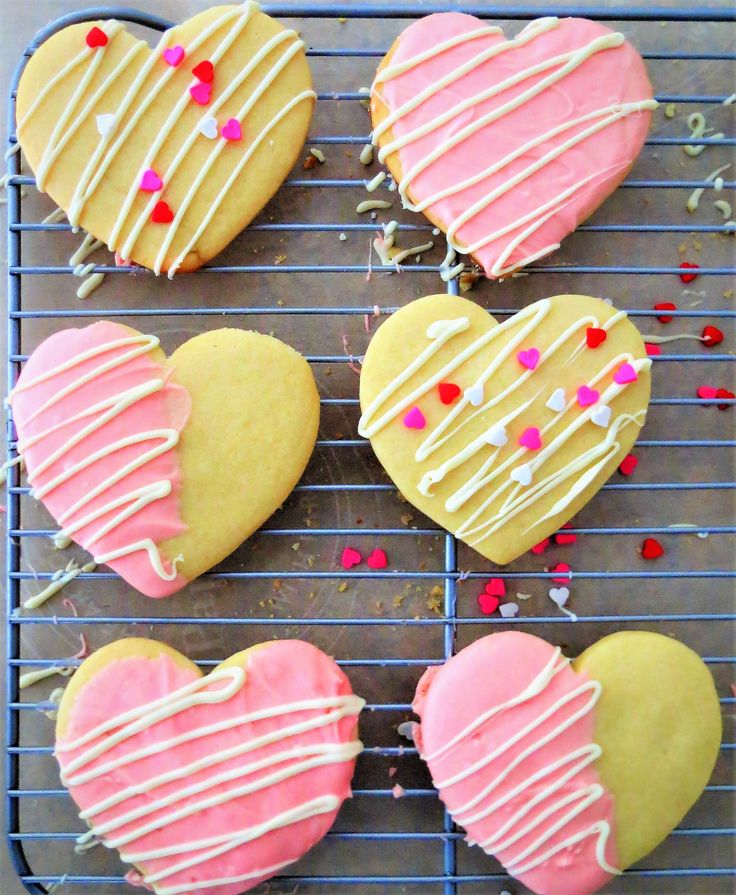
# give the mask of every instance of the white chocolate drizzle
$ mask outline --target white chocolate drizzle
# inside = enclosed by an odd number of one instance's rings
[[[604,431],[602,439],[556,471],[544,476],[544,464],[585,425],[593,420],[596,406],[610,405],[626,386],[612,381],[600,394],[599,403],[583,409],[540,450],[531,454],[521,446],[497,464],[503,446],[494,446],[490,432],[513,422],[543,393],[541,389],[499,419],[493,419],[491,427],[460,448],[439,466],[424,473],[416,487],[424,497],[433,497],[433,488],[450,472],[490,447],[490,453],[475,473],[445,499],[444,510],[456,513],[472,498],[496,480],[500,482],[454,530],[457,536],[476,546],[546,494],[564,485],[562,497],[523,533],[565,510],[589,485],[619,451],[618,433],[630,424],[643,425],[647,411],[616,415]],[[469,423],[506,399],[534,374],[527,368],[507,388],[487,399],[482,395],[501,366],[520,348],[551,311],[552,303],[547,299],[537,302],[480,336],[404,397],[385,410],[381,410],[404,384],[421,371],[442,348],[471,325],[467,317],[433,321],[427,330],[428,346],[370,402],[359,420],[358,434],[370,439],[466,362],[511,329],[518,329],[480,375],[425,438],[414,453],[417,463],[428,459],[437,449],[458,437]],[[583,329],[583,336],[564,366],[571,366],[586,347],[585,327],[601,328],[608,331],[626,316],[625,312],[618,311],[602,324],[591,314],[576,320],[540,355],[536,369],[541,368],[577,332]],[[592,388],[626,362],[638,373],[649,370],[652,360],[623,353],[611,359],[586,385]],[[574,394],[540,431],[541,437],[558,425],[578,405]],[[506,498],[495,513],[487,515],[488,509],[506,493]],[[478,391],[481,395],[479,407],[470,400]],[[542,473],[540,480],[530,484],[537,473]],[[516,476],[528,480],[523,485]],[[468,408],[471,412],[460,419]]]
[[[607,820],[600,820],[545,849],[546,843],[605,794],[603,786],[596,783],[570,790],[569,784],[579,772],[602,756],[602,748],[595,743],[577,749],[531,774],[520,784],[494,799],[494,792],[510,773],[592,711],[602,692],[601,683],[588,679],[547,707],[541,706],[534,719],[481,759],[450,777],[433,782],[438,789],[445,790],[469,778],[500,759],[519,743],[525,744],[492,780],[470,800],[462,804],[447,807],[454,820],[465,827],[503,811],[504,820],[494,834],[478,844],[485,853],[500,853],[511,847],[519,840],[533,833],[537,836],[528,846],[511,857],[504,857],[504,867],[517,877],[546,862],[556,854],[592,836],[596,836],[596,858],[601,869],[616,876],[621,872],[606,861],[605,849],[612,830]],[[441,747],[423,758],[429,762],[439,762],[454,748],[495,717],[519,705],[530,702],[543,693],[555,676],[567,668],[569,662],[557,647],[548,662],[519,695],[484,712]],[[549,719],[554,719],[551,731],[529,742],[535,731]],[[511,812],[506,806],[520,796],[522,805]],[[554,797],[555,801],[535,814],[534,809]],[[551,817],[556,817],[548,827],[544,823]]]
[[[527,225],[506,247],[491,269],[492,276],[501,277],[560,248],[558,243],[546,246],[519,261],[505,265],[513,251],[572,200],[573,196],[593,180],[608,176],[626,168],[626,163],[589,174],[534,210],[470,245],[460,245],[456,232],[496,200],[575,146],[624,117],[657,108],[657,102],[650,98],[606,106],[561,124],[510,152],[481,172],[414,203],[408,191],[418,175],[445,156],[447,152],[489,124],[498,120],[556,84],[598,52],[624,44],[624,36],[616,32],[597,37],[581,48],[545,60],[519,72],[458,103],[453,103],[447,111],[382,147],[377,157],[381,163],[403,147],[427,135],[469,109],[536,75],[552,69],[550,73],[515,97],[454,132],[403,175],[398,188],[404,207],[413,211],[423,211],[438,202],[482,181],[522,156],[535,157],[534,149],[551,139],[586,122],[592,122],[589,126],[547,152],[523,170],[484,196],[456,217],[447,229],[448,247],[464,254],[473,254],[486,245]],[[391,112],[376,126],[370,139],[377,146],[381,137],[399,120],[439,92],[489,60],[509,50],[523,46],[560,25],[557,17],[545,17],[531,22],[515,38],[492,44]],[[377,85],[393,79],[409,69],[455,46],[488,33],[498,33],[499,29],[488,28],[459,35],[408,60],[385,68],[376,76],[371,95],[386,105]],[[453,267],[453,276],[460,272]]]
[[[284,726],[218,751],[208,751],[201,757],[124,788],[80,812],[80,817],[90,825],[90,830],[77,839],[78,847],[100,838],[106,847],[119,849],[123,860],[136,864],[164,857],[182,856],[182,860],[142,877],[142,883],[155,889],[157,895],[173,895],[268,875],[286,865],[262,868],[245,875],[223,879],[206,879],[184,884],[160,885],[164,880],[274,831],[314,816],[337,810],[342,799],[328,792],[274,815],[262,823],[161,848],[143,850],[134,843],[159,827],[251,793],[261,791],[317,767],[352,761],[364,749],[360,740],[307,744],[275,751],[263,758],[218,772],[218,765],[297,735],[325,727],[360,713],[365,701],[351,694],[317,698],[273,706],[194,728],[126,753],[92,764],[135,735],[198,705],[228,702],[242,687],[247,676],[242,666],[228,666],[183,686],[177,691],[113,717],[72,741],[56,744],[57,755],[89,747],[65,764],[60,778],[66,787],[78,786],[112,773],[117,769],[215,733],[269,718],[284,718]],[[104,821],[96,821],[97,816],[142,794],[148,794],[147,800]],[[266,769],[269,773],[217,792],[218,785],[241,780]],[[190,778],[208,768],[211,774],[192,783]],[[311,716],[295,722],[288,715],[310,712]],[[165,795],[156,795],[156,789],[166,785]],[[219,689],[204,689],[222,681]],[[172,783],[180,783],[174,790],[167,785]]]

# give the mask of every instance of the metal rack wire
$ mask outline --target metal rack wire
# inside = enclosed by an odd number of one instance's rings
[[[451,895],[498,891],[509,883],[499,865],[457,843],[462,837],[439,804],[414,749],[401,745],[395,726],[407,716],[413,686],[425,666],[436,665],[475,637],[511,623],[577,650],[619,627],[635,625],[678,635],[702,654],[717,678],[727,723],[721,761],[701,803],[660,849],[609,888],[616,893],[730,892],[733,856],[732,707],[734,554],[733,497],[733,409],[723,413],[706,405],[734,403],[694,397],[698,376],[725,377],[732,368],[735,312],[719,300],[722,286],[736,271],[724,224],[685,220],[684,196],[694,188],[714,189],[694,162],[672,177],[655,159],[690,142],[716,154],[736,145],[736,139],[695,138],[656,131],[647,142],[646,156],[615,197],[569,241],[571,262],[565,249],[512,284],[485,284],[473,294],[501,318],[541,294],[598,290],[615,298],[643,327],[654,325],[653,301],[678,289],[679,257],[661,239],[709,239],[699,271],[704,296],[672,313],[676,327],[715,319],[730,326],[723,350],[664,353],[656,358],[654,411],[640,443],[643,474],[634,480],[614,479],[574,523],[580,540],[569,560],[574,566],[577,625],[554,613],[544,597],[545,561],[524,557],[501,572],[509,584],[539,591],[517,620],[476,617],[474,586],[494,568],[425,519],[404,521],[405,506],[360,439],[342,436],[356,427],[357,401],[346,354],[334,353],[343,325],[356,346],[368,340],[361,321],[389,291],[382,313],[437,287],[438,260],[409,265],[402,276],[388,279],[380,268],[366,285],[366,263],[336,263],[329,239],[340,233],[366,241],[377,225],[348,218],[351,201],[364,187],[355,163],[341,157],[345,176],[296,173],[285,184],[283,206],[272,204],[230,249],[186,283],[242,283],[258,301],[225,290],[214,304],[162,283],[157,305],[145,297],[152,279],[108,264],[94,268],[112,279],[86,303],[49,295],[72,271],[56,257],[55,241],[69,238],[69,225],[38,223],[47,207],[22,189],[35,181],[22,173],[18,153],[8,159],[8,374],[11,388],[32,345],[49,332],[85,318],[121,318],[179,342],[186,333],[227,321],[271,329],[304,350],[322,387],[323,426],[314,462],[289,503],[248,546],[172,600],[151,604],[103,569],[80,576],[65,592],[79,604],[80,616],[57,605],[33,615],[19,613],[24,590],[50,580],[58,560],[46,539],[52,532],[49,518],[31,502],[16,467],[9,471],[7,513],[7,817],[12,858],[24,886],[34,894],[63,883],[62,895],[73,892],[120,893],[124,879],[113,855],[71,853],[80,822],[56,777],[50,724],[37,710],[45,705],[18,688],[19,669],[64,664],[75,632],[86,631],[97,645],[141,629],[186,650],[205,669],[246,644],[272,636],[304,636],[336,655],[370,705],[362,724],[368,749],[359,762],[354,799],[324,843],[272,886],[288,891],[384,891]],[[659,100],[722,112],[729,68],[736,58],[718,26],[736,19],[731,9],[556,8],[544,12],[623,22],[651,64],[671,65],[684,90],[658,90]],[[297,21],[307,37],[319,92],[317,129],[364,98],[353,81],[371,70],[405,20],[418,14],[417,4],[326,6],[264,3],[268,13]],[[370,573],[338,570],[336,558],[346,543],[376,543],[378,538],[396,569]],[[53,33],[71,22],[112,16],[157,31],[170,25],[154,15],[107,7],[63,17],[38,34],[24,55]],[[318,134],[307,141],[344,154],[366,142],[357,113],[343,132]],[[666,538],[671,551],[655,569],[636,556],[637,542],[652,533]],[[466,10],[491,20],[528,20],[541,8],[483,5]],[[244,263],[255,249],[262,254],[285,242],[296,263]],[[597,239],[615,244],[626,239],[626,263],[611,263]],[[402,216],[401,233],[430,231],[423,218]],[[15,144],[15,91],[23,59],[11,89],[8,145]],[[303,550],[313,548],[319,568],[296,561],[293,540]],[[304,294],[285,307],[278,303],[288,283]],[[406,798],[393,803],[390,779],[403,784]],[[364,30],[375,25],[376,48],[364,48]],[[15,432],[8,420],[9,458],[14,456]],[[333,590],[337,581],[349,585],[349,600]],[[338,77],[337,92],[329,92],[326,73]],[[264,586],[275,599],[258,608]],[[336,297],[326,291],[334,285],[351,291]],[[673,50],[672,25],[678,23],[678,50]],[[324,512],[328,524],[311,524]],[[308,244],[302,257],[295,240]],[[436,602],[424,602],[429,587]]]

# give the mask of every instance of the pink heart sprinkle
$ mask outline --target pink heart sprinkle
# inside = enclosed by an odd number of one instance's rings
[[[530,370],[534,370],[538,364],[540,353],[537,348],[532,347],[518,352],[517,358],[521,365]]]
[[[185,56],[185,50],[180,44],[172,47],[166,48],[163,52],[163,58],[167,64],[173,67],[177,67],[183,60]]]
[[[613,378],[616,383],[621,385],[636,381],[638,378],[637,372],[632,365],[628,363],[623,363],[615,373]]]
[[[415,406],[404,416],[403,421],[404,426],[408,428],[422,430],[426,425],[426,420],[424,415],[420,409]]]
[[[491,615],[498,609],[500,602],[499,597],[486,594],[487,593],[481,593],[477,599],[481,612],[485,615]]]
[[[530,450],[538,450],[542,445],[542,443],[539,429],[535,427],[528,427],[522,434],[519,439],[518,443]]]
[[[596,403],[600,399],[600,394],[597,390],[589,388],[587,385],[581,385],[577,391],[577,399],[580,407],[585,407]]]
[[[148,192],[156,192],[162,189],[163,185],[163,182],[157,173],[152,169],[147,169],[142,176],[140,186],[141,190]]]
[[[539,543],[531,548],[531,552],[536,555],[540,555],[544,553],[547,548],[550,544],[550,538],[546,538]]]
[[[199,105],[205,106],[210,102],[212,87],[211,83],[202,82],[198,82],[189,88],[190,95],[195,102]]]
[[[235,118],[231,118],[222,126],[221,133],[222,137],[229,141],[240,141],[242,137],[242,132],[240,122]]]
[[[570,576],[571,568],[567,563],[558,563],[548,571],[559,574],[561,573],[565,573],[563,577],[553,577],[551,581],[559,583],[566,583],[571,580],[571,574]]]
[[[374,570],[379,570],[387,567],[387,557],[385,552],[379,548],[375,548],[366,560],[368,567]]]
[[[661,347],[657,344],[649,343],[645,343],[646,352],[648,356],[657,356],[661,355]]]
[[[344,569],[348,570],[362,561],[362,556],[358,551],[351,547],[346,547],[343,552],[341,558],[341,564]]]
[[[492,596],[502,597],[506,595],[506,587],[502,578],[491,578],[485,585],[484,591],[489,595]]]
[[[718,390],[714,387],[708,386],[700,386],[697,390],[697,395],[699,398],[707,400],[716,398]]]

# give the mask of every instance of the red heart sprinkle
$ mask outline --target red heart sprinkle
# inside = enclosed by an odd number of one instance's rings
[[[586,329],[586,343],[589,348],[594,349],[600,346],[607,339],[607,331],[601,328],[590,327]]]
[[[192,69],[192,74],[201,81],[207,83],[212,83],[214,76],[214,68],[212,63],[208,60],[203,60]]]
[[[542,554],[550,544],[550,538],[546,538],[536,545],[531,548],[531,552],[537,555]]]
[[[706,400],[712,399],[716,398],[718,390],[711,386],[700,386],[697,390],[697,397]]]
[[[644,559],[651,560],[655,559],[664,555],[665,551],[662,545],[655,538],[646,538],[642,545],[641,552]]]
[[[573,533],[567,533],[560,531],[554,537],[555,543],[558,545],[566,545],[575,543],[577,540],[577,535]]]
[[[703,330],[701,336],[703,343],[706,347],[712,347],[721,343],[724,339],[724,335],[722,331],[713,325],[706,325]]]
[[[661,347],[657,344],[645,343],[646,352],[648,356],[657,356],[661,355]]]
[[[362,561],[362,556],[358,551],[351,547],[346,547],[343,551],[341,558],[341,564],[344,569],[348,570]]]
[[[619,471],[622,475],[627,476],[632,475],[639,462],[637,457],[632,454],[628,454],[622,461],[619,467]]]
[[[566,563],[558,563],[547,571],[553,573],[564,573],[563,577],[553,577],[552,581],[565,584],[571,580],[571,576],[568,573],[572,572],[570,566]]]
[[[654,305],[654,310],[661,311],[677,311],[677,306],[671,302],[662,302]],[[659,322],[666,324],[671,322],[674,318],[670,315],[658,315]]]
[[[486,593],[481,593],[477,599],[479,605],[482,613],[485,615],[490,615],[494,613],[500,604],[500,600],[499,597],[490,595]]]
[[[734,393],[724,388],[719,388],[716,393],[715,397],[723,399],[734,399],[736,396]],[[729,409],[733,405],[727,404],[719,404],[717,409],[724,411]]]
[[[91,48],[103,47],[107,45],[108,41],[108,36],[103,30],[96,26],[95,26],[90,29],[85,38],[87,46]]]
[[[367,558],[367,564],[370,569],[378,570],[386,568],[388,563],[386,553],[382,550],[376,547]]]
[[[165,201],[162,200],[157,202],[151,214],[151,221],[157,223],[169,223],[173,221],[174,215],[170,207]]]
[[[679,275],[682,282],[687,284],[695,280],[699,274],[696,273],[684,273]],[[683,262],[678,266],[684,270],[698,270],[700,266],[697,264],[689,262]]]
[[[502,597],[506,595],[506,587],[502,578],[491,578],[485,585],[485,593],[491,596]]]
[[[453,383],[439,383],[438,386],[439,396],[442,403],[446,405],[452,404],[461,393],[461,390],[459,386]]]

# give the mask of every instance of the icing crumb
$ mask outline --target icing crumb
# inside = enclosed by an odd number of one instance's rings
[[[385,171],[381,171],[373,178],[369,181],[365,183],[365,189],[370,193],[374,192],[381,184],[386,179],[386,175]]]
[[[68,677],[74,674],[74,667],[53,665],[48,667],[27,672],[19,676],[19,688],[24,689],[49,677],[57,675]]]
[[[439,228],[435,227],[434,229],[433,227],[432,234],[435,236],[439,236],[441,231],[440,230]]]
[[[515,596],[517,600],[525,601],[531,599],[532,595],[533,594],[529,594],[520,592],[516,592]]]
[[[671,102],[667,104],[664,108],[664,114],[666,118],[671,119],[675,117],[676,113],[676,104]]]
[[[720,212],[725,220],[731,219],[732,214],[732,209],[731,205],[728,201],[723,199],[720,199],[713,202],[714,207]]]
[[[58,592],[68,583],[82,573],[92,572],[98,565],[93,562],[89,562],[80,567],[76,560],[71,560],[64,570],[58,570],[54,575],[49,585],[37,594],[27,600],[22,604],[25,609],[33,609],[37,608]]]
[[[316,157],[311,154],[305,158],[302,166],[304,170],[311,170],[317,167],[319,163]]]
[[[693,190],[688,199],[686,205],[688,212],[693,213],[697,210],[701,198],[706,188],[700,187]],[[714,189],[716,179],[721,180],[721,187],[724,181],[718,176],[731,167],[731,162],[716,169],[705,177],[705,183],[714,183]]]
[[[320,164],[324,164],[326,160],[324,153],[318,148],[312,147],[314,148],[310,148],[310,152],[311,156],[315,158]]]
[[[422,252],[431,250],[434,246],[432,241],[416,246],[397,251],[394,253],[390,252],[391,263],[398,265],[408,257]]]
[[[687,124],[692,139],[700,139],[706,135],[711,133],[711,139],[717,140],[723,139],[725,135],[720,132],[716,134],[712,133],[713,128],[706,128],[706,120],[704,115],[699,112],[694,112],[689,115],[687,119]],[[691,158],[699,156],[707,146],[704,144],[696,145],[688,144],[683,147],[683,151]]]
[[[339,240],[344,242],[345,241],[348,239],[347,234],[343,232],[340,232],[339,236]]]
[[[731,105],[735,103],[736,101],[736,93],[732,93],[731,95],[726,98],[723,102],[723,105]]]
[[[364,146],[360,154],[359,159],[361,163],[365,166],[369,165],[373,162],[374,156],[374,149],[373,145],[369,143]]]
[[[471,290],[477,283],[480,279],[480,273],[473,271],[465,271],[460,274],[459,283],[460,292],[465,293]]]
[[[392,203],[384,200],[373,199],[371,200],[365,200],[359,203],[356,207],[356,213],[361,214],[370,211],[387,209],[392,207]]]
[[[392,789],[392,794],[394,799],[398,799],[405,796],[405,791],[403,787],[399,784],[395,784]]]
[[[274,261],[274,265],[278,266],[279,265],[283,263],[287,258],[287,254],[280,254],[275,257]]]
[[[719,176],[715,178],[714,183],[714,191],[719,192],[723,191],[724,182],[723,178]]]

